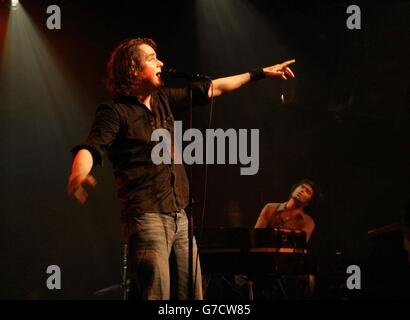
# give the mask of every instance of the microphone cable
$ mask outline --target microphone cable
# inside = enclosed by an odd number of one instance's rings
[[[200,224],[199,231],[197,239],[197,251],[195,261],[195,279],[194,288],[196,288],[197,275],[199,262],[199,244],[203,234],[205,213],[207,198],[207,193],[208,171],[208,165],[206,159],[206,154],[205,157],[204,179],[203,194],[203,200],[202,211],[200,220]],[[211,128],[213,113],[214,91],[212,79],[210,77],[206,77],[210,82],[211,94],[210,109],[208,123],[208,128]],[[205,149],[207,144],[207,140],[206,139]]]
[[[204,177],[203,198],[203,202],[200,227],[200,235],[202,235],[202,230],[203,230],[205,214],[207,197],[207,192],[208,172],[208,165],[206,155],[205,156],[205,160]],[[212,79],[208,77],[208,78],[211,82],[210,87],[211,85],[211,96],[210,109],[208,122],[208,126],[206,126],[210,129],[211,128],[213,113],[214,92],[213,87]],[[206,139],[205,148],[205,150],[208,142],[207,139],[207,135],[205,135]]]

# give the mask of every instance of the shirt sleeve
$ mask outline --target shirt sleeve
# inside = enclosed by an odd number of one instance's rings
[[[83,142],[75,146],[70,150],[74,155],[82,149],[86,149],[90,151],[93,157],[94,165],[103,165],[105,153],[115,139],[119,131],[120,125],[120,118],[117,112],[112,105],[106,104],[102,104],[97,109],[93,123],[89,134]]]
[[[192,102],[193,106],[200,106],[208,104],[210,101],[208,94],[209,88],[211,84],[211,79],[204,79],[202,80],[196,80],[191,83],[191,87],[175,88],[163,88],[163,92],[168,98],[172,109],[174,113],[186,111],[189,109],[190,101],[190,88],[192,88]]]
[[[310,239],[313,232],[315,228],[315,224],[314,220],[310,217],[308,217],[305,227],[304,228],[305,233],[306,232],[307,241],[308,243]]]
[[[276,203],[267,203],[264,207],[260,213],[257,221],[254,227],[255,228],[271,228],[274,223],[274,222],[273,218],[276,213],[276,210],[278,206]]]

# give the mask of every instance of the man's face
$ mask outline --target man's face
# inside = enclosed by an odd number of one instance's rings
[[[136,75],[141,79],[144,85],[152,86],[154,88],[158,88],[162,86],[163,82],[160,76],[164,63],[157,58],[155,50],[150,46],[146,44],[142,44],[138,46],[140,52],[141,70],[137,71]]]
[[[291,197],[304,204],[308,204],[312,198],[314,193],[312,188],[310,185],[306,184],[302,184],[298,186],[297,186],[293,192],[292,193]]]

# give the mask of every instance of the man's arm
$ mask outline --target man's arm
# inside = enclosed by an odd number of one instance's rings
[[[312,234],[315,228],[315,224],[312,218],[309,218],[308,222],[302,230],[306,232],[307,242],[309,242]]]
[[[216,97],[221,95],[224,93],[233,91],[238,89],[251,81],[251,74],[248,72],[241,74],[212,80],[212,85],[209,89],[208,94],[209,97]],[[296,62],[294,59],[293,60],[289,60],[279,64],[268,67],[263,68],[264,77],[272,77],[279,76],[285,80],[287,80],[287,77],[291,77],[294,78],[295,76],[291,69],[288,66]]]
[[[115,139],[120,129],[120,118],[118,113],[112,104],[101,104],[97,109],[95,118],[89,134],[85,141],[70,150],[75,153],[71,174],[68,180],[68,195],[72,197],[80,203],[84,205],[88,195],[84,188],[85,184],[93,187],[96,185],[96,181],[90,173],[94,165],[102,165],[104,153],[111,145]]]
[[[255,228],[268,228],[271,226],[272,222],[272,217],[274,213],[275,213],[278,206],[276,203],[267,203],[264,207],[260,213],[257,221],[254,227]]]
[[[89,174],[93,166],[93,158],[91,152],[86,149],[82,149],[78,151],[73,161],[72,169],[71,174],[69,178],[68,185],[68,194],[79,202],[79,203],[84,204],[88,196],[88,195],[84,187],[86,185],[95,186],[97,182],[93,176]]]

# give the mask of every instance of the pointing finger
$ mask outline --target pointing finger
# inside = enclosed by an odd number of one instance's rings
[[[287,66],[292,64],[295,63],[296,60],[294,59],[290,60],[288,60],[282,63],[281,64],[282,68],[288,67]]]

